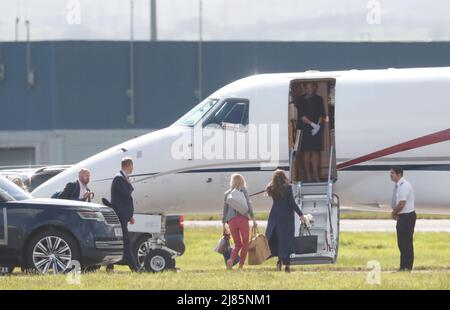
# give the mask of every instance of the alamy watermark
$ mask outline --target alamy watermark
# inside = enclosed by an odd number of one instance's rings
[[[382,12],[381,2],[378,0],[369,0],[367,3],[366,7],[368,11],[366,17],[366,22],[370,25],[379,25],[381,24]]]
[[[367,262],[367,268],[371,270],[367,273],[366,280],[367,284],[372,285],[380,285],[381,283],[381,265],[379,261],[375,260],[372,260]]]
[[[81,266],[80,262],[76,260],[72,260],[67,268],[71,270],[66,274],[66,282],[70,285],[81,285]]]
[[[81,23],[81,4],[79,0],[71,0],[66,3],[66,20],[67,24],[72,25],[80,25]]]
[[[253,160],[260,163],[261,166],[272,167],[279,165],[280,155],[280,133],[279,124],[262,124],[258,125],[250,124],[244,128],[237,126],[231,125],[223,130],[204,128],[196,128],[191,131],[185,131],[172,143],[171,150],[171,155],[173,159],[200,160],[198,159],[211,160]]]

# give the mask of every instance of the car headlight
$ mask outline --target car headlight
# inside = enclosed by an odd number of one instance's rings
[[[80,217],[85,220],[92,220],[101,221],[105,221],[105,219],[102,213],[101,212],[89,211],[80,211],[82,212],[77,212]]]

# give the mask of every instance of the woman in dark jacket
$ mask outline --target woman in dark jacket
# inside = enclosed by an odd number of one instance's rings
[[[269,216],[266,232],[266,236],[269,242],[270,249],[273,256],[278,256],[277,270],[281,270],[282,264],[285,264],[285,272],[290,272],[290,259],[289,257],[293,249],[295,223],[294,220],[294,211],[301,217],[302,223],[305,220],[301,211],[294,199],[291,187],[283,170],[276,170],[273,175],[272,180],[267,187],[266,191],[273,200],[273,204]]]

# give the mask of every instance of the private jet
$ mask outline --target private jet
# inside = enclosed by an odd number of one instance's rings
[[[228,187],[231,173],[240,173],[246,178],[255,211],[270,210],[272,200],[263,192],[274,170],[283,168],[289,176],[299,204],[306,212],[314,215],[315,222],[311,232],[318,236],[318,249],[316,253],[299,254],[294,258],[301,263],[334,262],[337,256],[339,229],[339,205],[381,205],[390,203],[393,185],[389,178],[389,170],[392,165],[401,166],[415,189],[417,205],[450,207],[450,141],[450,107],[449,103],[450,67],[429,68],[334,71],[330,72],[310,71],[299,73],[263,74],[240,79],[214,92],[169,127],[149,133],[115,146],[78,163],[44,183],[32,192],[33,197],[50,197],[68,182],[76,180],[79,169],[86,167],[91,171],[90,187],[95,193],[95,199],[109,198],[111,182],[118,170],[123,157],[133,157],[135,170],[131,178],[135,189],[134,194],[136,212],[163,212],[167,214],[219,213],[223,204],[223,194]],[[322,97],[326,116],[322,129],[323,148],[321,152],[320,175],[322,183],[306,183],[298,144],[301,131],[296,126],[297,111],[294,104],[297,97],[304,94],[306,82],[315,82],[316,94]],[[297,229],[301,226],[297,217]]]

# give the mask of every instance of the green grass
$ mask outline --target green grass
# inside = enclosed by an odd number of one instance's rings
[[[392,219],[390,213],[391,212],[375,211],[347,211],[345,212],[341,212],[340,218],[345,220],[350,219],[348,220],[370,219]],[[216,213],[218,214],[201,214],[185,215],[185,221],[202,220],[221,220],[223,215]],[[427,214],[417,213],[417,219],[450,219],[450,215],[432,214]],[[268,220],[268,212],[260,212],[255,214],[256,220]]]
[[[115,274],[106,274],[103,267],[100,272],[89,274],[81,274],[81,285],[68,285],[65,275],[51,276],[28,275],[17,272],[11,276],[0,278],[0,289],[188,289],[334,289],[450,289],[450,233],[415,233],[415,270],[411,273],[399,273],[393,272],[398,268],[399,256],[394,233],[341,233],[339,260],[333,265],[293,266],[294,273],[275,272],[275,258],[259,266],[246,266],[244,271],[226,271],[222,256],[212,250],[221,233],[219,228],[187,228],[185,238],[187,249],[185,254],[176,260],[179,272],[164,272],[160,274],[131,274],[126,267],[118,267]],[[371,285],[366,282],[368,272],[367,261],[376,260],[381,264],[381,285]]]

